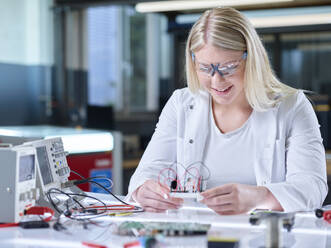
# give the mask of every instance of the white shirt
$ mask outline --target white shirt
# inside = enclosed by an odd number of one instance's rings
[[[255,115],[255,111],[252,112],[247,120],[240,128],[224,134],[219,130],[215,122],[214,116],[212,112],[212,108],[210,103],[210,136],[207,141],[205,153],[204,164],[211,172],[210,177],[207,181],[207,188],[211,188],[229,183],[239,183],[243,184],[256,185],[256,178],[254,170],[255,152],[251,150],[255,148],[251,145],[254,144],[254,133],[252,129],[252,120]]]
[[[285,211],[310,210],[321,206],[328,191],[326,175],[326,159],[318,122],[312,106],[301,90],[298,93],[285,98],[276,106],[263,112],[256,112],[251,124],[254,135],[251,151],[255,154],[254,169],[257,185],[267,187],[280,203]],[[162,111],[155,131],[134,174],[130,180],[129,191],[127,198],[131,199],[131,194],[148,179],[157,180],[161,170],[168,168],[175,163],[189,166],[198,161],[203,161],[206,146],[210,133],[210,111],[209,106],[210,96],[205,90],[193,95],[187,87],[174,92]],[[177,170],[178,178],[182,178],[185,173],[185,168]],[[214,169],[211,174],[215,173]]]

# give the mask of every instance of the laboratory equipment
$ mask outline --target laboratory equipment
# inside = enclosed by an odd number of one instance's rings
[[[252,225],[258,225],[262,222],[266,223],[265,246],[267,248],[275,248],[284,247],[282,243],[281,231],[281,227],[283,227],[289,232],[292,228],[294,224],[295,217],[295,213],[293,212],[286,213],[282,212],[274,212],[264,211],[262,212],[258,212],[252,215],[249,220]]]
[[[44,125],[38,126],[2,126],[0,129],[0,143],[10,143],[15,145],[19,145],[25,142],[52,138],[57,137],[61,137],[63,142],[64,150],[68,152],[66,159],[70,169],[77,172],[86,178],[93,177],[106,177],[112,180],[114,185],[111,189],[114,194],[122,194],[122,136],[120,132],[99,130],[80,128],[63,127]],[[78,186],[84,191],[99,192],[105,192],[95,185],[85,183]],[[97,182],[108,188],[110,185],[105,179]],[[82,179],[77,176],[72,174],[69,179]]]
[[[40,140],[23,143],[21,146],[27,147],[31,147],[35,148],[38,162],[37,185],[41,190],[44,195],[48,190],[52,188],[56,188],[60,189],[64,183],[66,183],[70,174],[70,169],[67,163],[66,156],[66,152],[64,149],[63,143],[61,138],[52,138],[50,139]]]
[[[0,222],[9,223],[21,221],[27,208],[34,206],[39,197],[39,192],[36,186],[36,166],[37,168],[35,148],[31,147],[8,147],[6,148],[0,148],[0,166],[1,170],[0,177],[0,199],[2,199],[0,206]]]

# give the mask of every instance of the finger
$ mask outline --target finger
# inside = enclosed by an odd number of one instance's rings
[[[179,206],[171,203],[165,202],[159,200],[148,198],[146,198],[141,205],[144,207],[146,206],[151,207],[162,210],[173,209],[177,209]]]
[[[182,198],[174,197],[170,197],[168,200],[168,202],[170,202],[177,205],[182,205],[184,201]]]
[[[234,200],[233,194],[223,194],[225,195],[220,195],[215,197],[207,198],[201,201],[203,203],[209,206],[217,206],[221,205],[232,204]]]
[[[151,191],[143,191],[141,197],[144,198],[139,201],[142,202],[143,202],[143,199],[148,198],[153,199],[164,202],[175,205],[177,207],[181,206],[183,203],[183,199],[179,198],[172,197],[165,199],[158,194],[158,193]]]
[[[157,183],[156,185],[152,185],[154,186],[153,188],[151,184],[150,186],[149,184],[149,188],[150,192],[153,192],[159,196],[159,199],[163,199],[163,201],[168,201],[166,202],[172,203],[176,205],[182,205],[183,203],[183,198],[171,197],[169,188],[166,187],[161,185],[162,184]]]
[[[238,214],[234,211],[221,211],[216,213],[219,213],[217,214],[224,215],[233,215]]]
[[[161,196],[159,197],[165,198],[163,199],[167,199],[171,196],[169,194],[171,190],[164,185],[158,183],[158,182],[152,181],[154,182],[146,185],[147,189],[145,190],[151,190],[149,191],[155,192]]]
[[[234,185],[232,184],[226,184],[224,185],[210,189],[205,191],[200,194],[204,199],[214,197],[218,195],[228,194],[232,192],[233,190]]]
[[[225,204],[227,205],[212,206],[206,205],[213,210],[218,213],[223,212],[235,211],[234,210],[234,206],[231,204]]]

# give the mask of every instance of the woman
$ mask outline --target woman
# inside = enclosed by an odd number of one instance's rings
[[[175,188],[184,180],[185,168],[199,161],[208,169],[209,177],[204,179],[207,188],[201,194],[202,202],[219,214],[238,214],[247,212],[255,208],[263,208],[282,211],[310,210],[321,206],[327,193],[325,152],[323,147],[317,119],[310,103],[302,92],[279,82],[272,72],[266,52],[253,26],[241,13],[232,8],[222,7],[206,11],[192,27],[186,44],[186,71],[188,87],[174,92],[161,113],[155,132],[130,182],[129,196],[139,203],[148,211],[162,211],[173,208],[179,208],[183,200],[169,195],[169,185],[159,181],[161,171],[175,163],[184,169],[177,169]]]

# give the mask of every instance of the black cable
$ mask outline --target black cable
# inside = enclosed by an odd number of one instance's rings
[[[110,194],[117,200],[126,205],[131,205],[122,200],[115,195],[108,189],[99,183],[92,180],[90,179],[100,178],[104,178],[108,179],[110,178],[102,177],[94,177],[86,178],[82,176],[82,175],[77,172],[73,170],[70,171],[77,175],[81,177],[84,180],[80,180],[74,183],[75,185],[82,184],[87,182],[96,184],[98,186],[103,189]],[[144,209],[138,206],[134,206],[135,208],[135,210],[142,211]]]
[[[86,208],[81,204],[73,197],[71,196],[78,196],[90,198],[95,200],[99,202],[106,207],[108,206],[105,203],[99,199],[92,196],[84,195],[85,194],[71,193],[67,193],[61,190],[55,188],[51,188],[46,194],[47,197],[49,201],[53,207],[58,213],[63,214],[67,217],[74,220],[82,220],[84,219],[75,218],[71,216],[71,214],[66,213],[58,208],[54,202],[51,196],[51,194],[63,194],[67,196],[69,198],[73,200],[82,208],[85,213]],[[94,215],[101,215],[107,212],[106,210],[100,213],[93,213],[91,218],[98,217]],[[67,204],[67,211],[69,211],[68,200],[66,200]],[[91,214],[86,214],[85,217],[89,215]],[[56,191],[58,192],[53,192]]]
[[[84,180],[89,179],[102,179],[111,180],[111,179],[104,176],[100,176],[90,177],[86,178],[79,173],[73,170],[70,170],[70,172],[72,172],[80,177]]]
[[[70,168],[70,172],[71,172],[77,175],[83,179],[84,179],[86,178],[79,173],[71,169]]]
[[[58,213],[63,214],[63,211],[59,210],[57,206],[54,202],[51,196],[52,195],[50,194],[55,192],[51,192],[55,190],[56,191],[58,191],[57,194],[63,194],[67,196],[69,198],[71,198],[70,195],[69,195],[66,193],[56,188],[52,188],[50,189],[46,192],[46,196],[54,209],[58,212]]]
[[[97,185],[101,188],[103,189],[110,194],[117,200],[126,205],[131,205],[127,203],[119,198],[109,190],[101,184],[92,180],[88,180],[87,182],[96,184]]]
[[[90,177],[86,178],[80,175],[79,173],[75,172],[73,173],[77,173],[82,179],[70,180],[62,184],[62,187],[66,188],[68,187],[72,187],[73,185],[77,185],[82,184],[88,182],[88,180],[97,179],[102,179],[108,181],[108,183],[111,185],[107,188],[112,188],[113,186],[113,181],[109,178],[104,176],[100,176]]]

